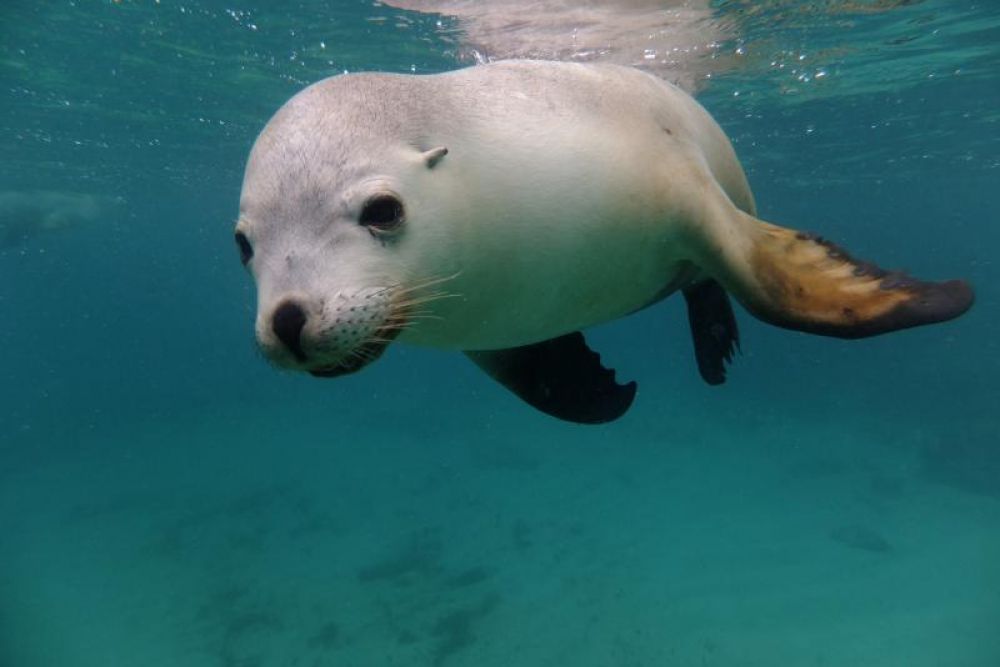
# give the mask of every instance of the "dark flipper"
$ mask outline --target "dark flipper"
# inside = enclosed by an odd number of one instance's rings
[[[739,337],[736,320],[726,291],[715,280],[705,280],[683,290],[688,312],[689,320],[699,372],[704,380],[711,385],[718,385],[724,383],[726,378],[726,367],[739,349]]]
[[[630,382],[623,385],[616,383],[614,371],[603,367],[598,354],[589,349],[582,334],[575,332],[560,337],[521,347],[499,350],[465,352],[475,363],[492,377],[530,405],[549,415],[572,422],[594,424],[609,422],[622,416],[630,407],[636,391],[636,382]]]

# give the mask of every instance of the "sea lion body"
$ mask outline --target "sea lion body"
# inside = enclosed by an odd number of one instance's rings
[[[671,190],[691,187],[689,161],[703,158],[733,199],[752,212],[752,198],[743,173],[724,134],[699,104],[673,86],[639,71],[620,67],[517,61],[422,77],[381,74],[348,75],[326,80],[301,92],[264,132],[278,131],[319,107],[336,111],[337,123],[358,128],[349,146],[338,145],[339,174],[318,174],[331,201],[349,197],[356,181],[379,181],[407,202],[408,224],[415,229],[385,251],[395,262],[393,279],[425,280],[455,275],[443,288],[459,297],[434,304],[435,320],[427,320],[401,333],[401,341],[458,349],[495,349],[531,343],[623,316],[669,294],[681,273],[690,272],[680,220],[686,199]],[[275,176],[290,183],[278,186],[286,193],[323,159],[318,155],[307,167],[276,174],[251,163],[244,192],[271,189]],[[449,152],[438,167],[429,170],[414,156],[433,146],[446,146]],[[282,294],[268,294],[266,281],[260,281],[263,317]],[[301,215],[297,234],[314,233],[317,241],[329,237],[329,228],[307,229]],[[299,248],[289,249],[296,261],[305,261],[308,237]],[[405,118],[384,101],[407,100]],[[301,135],[302,150],[313,150],[314,137]]]
[[[711,163],[729,178],[733,195],[752,208],[751,197],[741,170],[718,127],[698,105],[666,84],[638,71],[615,68],[567,66],[541,79],[520,76],[531,64],[519,63],[512,67],[492,68],[485,77],[466,69],[432,81],[434,98],[447,107],[427,113],[428,144],[448,146],[449,156],[433,171],[424,170],[413,192],[429,215],[457,223],[446,235],[430,237],[412,271],[417,275],[431,265],[438,275],[456,275],[443,288],[461,297],[434,306],[441,319],[422,323],[402,333],[401,340],[459,349],[494,349],[524,345],[621,317],[664,297],[679,286],[677,278],[692,279],[682,225],[670,224],[685,215],[663,183],[681,184],[685,152],[699,151],[694,138],[699,133],[715,143]],[[457,124],[445,121],[460,108],[471,121]],[[417,78],[392,81],[407,87],[425,83]],[[558,117],[558,122],[537,123],[539,117]],[[675,161],[660,159],[674,147]],[[436,202],[446,202],[446,210],[437,209]]]
[[[972,303],[965,283],[923,283],[858,262],[825,241],[755,220],[753,195],[729,141],[710,115],[682,90],[638,70],[608,65],[511,61],[429,76],[378,74],[343,75],[316,83],[292,98],[267,125],[254,146],[245,175],[236,240],[258,286],[257,339],[265,353],[277,364],[322,375],[339,375],[363,367],[393,339],[465,351],[490,374],[541,410],[577,421],[603,421],[624,410],[621,399],[610,412],[565,414],[565,406],[549,409],[527,394],[560,385],[552,376],[590,369],[567,384],[565,404],[600,403],[612,395],[634,394],[634,385],[617,385],[574,332],[628,314],[685,289],[700,368],[709,382],[721,382],[738,340],[725,289],[734,294],[754,315],[781,326],[851,338],[954,317]],[[583,398],[572,388],[590,383],[595,393]]]

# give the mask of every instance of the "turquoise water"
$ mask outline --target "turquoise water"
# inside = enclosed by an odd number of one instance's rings
[[[255,350],[252,334],[254,294],[231,241],[244,162],[254,136],[281,103],[308,82],[349,69],[433,73],[463,65],[463,26],[454,19],[359,2],[296,2],[280,10],[208,1],[163,2],[5,2],[0,11],[0,206],[63,211],[46,222],[7,211],[0,228],[0,594],[0,667],[435,665],[711,666],[844,665],[993,667],[1000,664],[1000,304],[996,194],[1000,185],[1000,10],[990,3],[931,1],[834,3],[716,2],[712,11],[728,36],[710,49],[716,63],[697,95],[732,137],[755,192],[762,218],[823,233],[862,256],[930,278],[967,277],[977,288],[977,306],[959,321],[861,341],[818,338],[767,327],[739,310],[743,349],[724,387],[707,387],[698,378],[680,298],[588,334],[606,361],[641,386],[635,407],[623,420],[596,429],[557,422],[520,404],[456,354],[397,345],[357,376],[325,381],[275,371]]]

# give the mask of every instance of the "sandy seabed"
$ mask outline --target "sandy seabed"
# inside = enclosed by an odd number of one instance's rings
[[[731,419],[697,420],[697,396],[673,401],[668,411],[641,403],[627,419],[604,429],[574,427],[532,413],[490,386],[479,410],[435,414],[427,405],[342,415],[334,430],[323,416],[264,418],[265,410],[182,417],[170,423],[120,424],[116,435],[96,434],[62,457],[8,471],[0,495],[6,533],[0,545],[2,648],[19,667],[427,665],[725,666],[840,665],[991,667],[1000,661],[1000,498],[955,477],[933,474],[934,450],[915,433],[888,435],[873,424],[821,424],[744,404],[727,406]]]

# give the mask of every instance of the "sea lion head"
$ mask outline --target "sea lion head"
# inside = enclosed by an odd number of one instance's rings
[[[267,358],[279,366],[327,377],[355,372],[377,358],[433,298],[427,288],[446,276],[442,266],[424,271],[442,256],[441,240],[425,227],[434,216],[424,180],[448,151],[443,146],[429,146],[412,111],[393,103],[406,96],[399,94],[403,78],[383,75],[350,75],[324,80],[297,94],[276,113],[256,140],[246,167],[235,237],[240,256],[256,283],[258,299],[255,329],[258,345]]]

